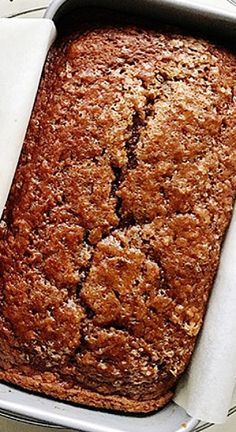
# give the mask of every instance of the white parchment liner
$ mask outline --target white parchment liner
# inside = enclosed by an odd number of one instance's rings
[[[208,306],[204,324],[188,371],[182,379],[177,388],[175,402],[184,408],[191,416],[206,421],[219,423],[225,421],[228,410],[230,406],[236,372],[236,209],[222,249],[220,265]],[[51,20],[39,19],[0,19],[0,216],[5,205],[18,160],[33,105],[46,55],[56,33],[54,25]]]
[[[214,423],[222,423],[226,420],[227,412],[230,407],[236,376],[236,207],[222,248],[220,263],[212,292],[210,298],[202,330],[199,336],[195,350],[188,370],[183,377],[178,386],[175,398],[175,402],[184,408],[192,416],[201,420]]]
[[[42,70],[48,50],[56,34],[55,26],[51,20],[41,19],[12,19],[2,18],[0,21],[0,218],[4,208],[18,161],[23,142],[36,94]]]

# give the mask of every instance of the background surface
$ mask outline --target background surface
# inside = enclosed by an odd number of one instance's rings
[[[0,0],[0,17],[11,17],[19,16],[19,18],[36,17],[42,17],[50,0]],[[26,424],[6,418],[0,415],[0,432],[73,432],[68,429],[44,427],[36,425],[30,425]],[[236,392],[232,403],[232,407],[229,412],[227,423],[223,425],[214,425],[206,423],[200,423],[194,430],[194,432],[208,431],[211,432],[236,432]],[[191,0],[193,3],[218,6],[233,12],[236,13],[236,0],[231,0],[232,4],[229,0]],[[235,1],[235,7],[233,4]]]

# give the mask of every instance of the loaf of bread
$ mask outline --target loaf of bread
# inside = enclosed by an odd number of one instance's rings
[[[231,217],[236,185],[236,112],[234,93],[236,70],[236,60],[232,53],[207,41],[173,30],[161,30],[131,25],[90,25],[68,37],[59,38],[49,54],[15,178],[0,227],[0,345],[0,379],[27,389],[64,400],[91,406],[133,412],[148,412],[160,408],[171,399],[175,384],[189,362],[202,321],[219,261],[221,244]]]

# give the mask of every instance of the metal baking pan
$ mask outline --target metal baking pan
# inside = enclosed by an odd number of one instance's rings
[[[45,14],[45,18],[53,19],[57,25],[66,13],[77,11],[84,7],[101,7],[133,14],[156,18],[172,24],[188,27],[213,33],[217,35],[220,31],[221,38],[226,36],[232,38],[236,36],[236,20],[234,7],[226,0],[221,1],[213,0],[157,0],[53,0],[49,5]],[[220,7],[215,5],[216,3],[224,5]]]
[[[190,418],[183,409],[171,402],[165,408],[153,414],[145,415],[128,415],[96,410],[61,402],[18,389],[6,384],[0,384],[0,412],[5,416],[20,421],[42,426],[55,427],[61,426],[87,432],[189,432],[196,426],[198,420]],[[236,34],[236,8],[226,0],[207,0],[207,5],[205,0],[53,0],[46,11],[45,18],[53,19],[58,26],[66,13],[73,11],[77,14],[82,7],[101,7],[154,17],[173,24],[190,26],[195,29],[206,30],[230,39],[234,42]]]

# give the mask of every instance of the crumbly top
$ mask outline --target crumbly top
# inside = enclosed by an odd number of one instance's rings
[[[50,52],[17,171],[1,226],[0,251],[1,255],[0,336],[5,342],[5,364],[42,371],[50,371],[72,386],[78,384],[102,394],[114,394],[142,400],[161,396],[170,388],[186,367],[202,322],[206,304],[218,264],[221,243],[231,216],[236,184],[236,118],[235,95],[236,60],[232,54],[206,41],[176,32],[136,27],[132,25],[90,27],[58,42]]]

